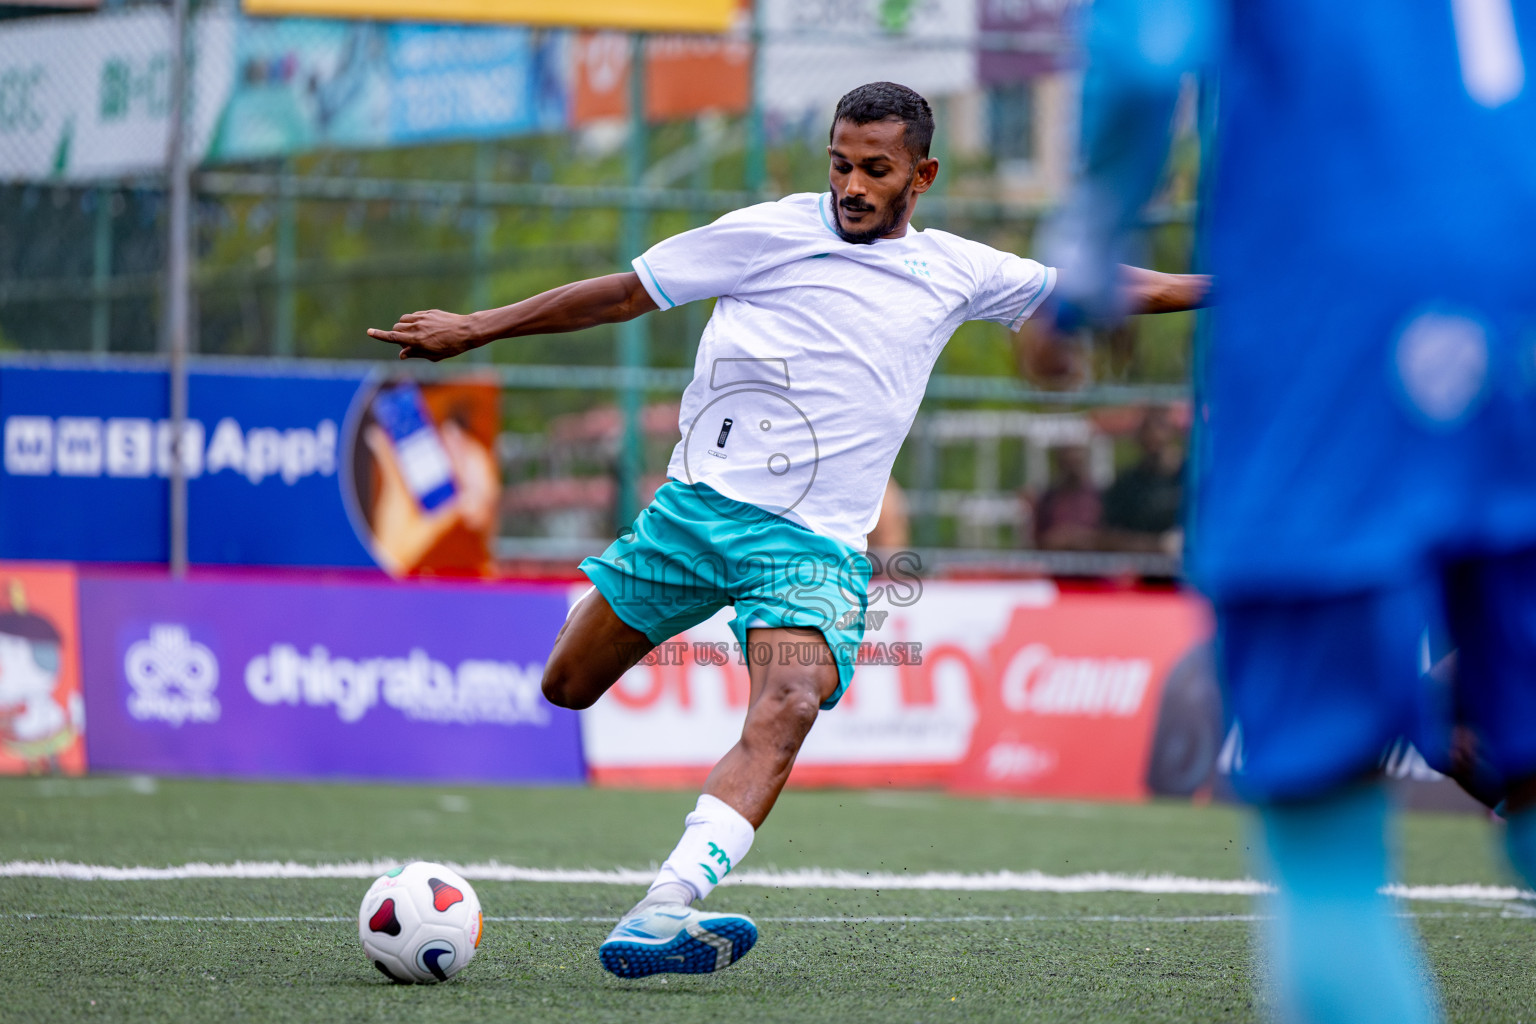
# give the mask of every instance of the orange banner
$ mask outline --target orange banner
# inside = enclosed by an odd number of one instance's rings
[[[489,22],[505,24],[660,31],[719,32],[729,27],[737,0],[581,0],[575,3],[564,0],[372,0],[243,0],[242,10],[251,15],[286,15],[436,22]]]
[[[0,774],[85,773],[86,761],[80,664],[76,574],[72,568],[0,562]]]
[[[749,107],[751,83],[751,46],[745,37],[695,36],[652,36],[645,41],[646,119],[652,122],[696,116],[705,112],[742,113]],[[579,35],[575,47],[571,119],[575,125],[628,116],[631,44],[629,36],[612,32],[590,32]]]

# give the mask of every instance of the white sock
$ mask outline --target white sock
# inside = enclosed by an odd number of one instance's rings
[[[750,849],[755,833],[751,823],[728,804],[710,795],[701,795],[694,811],[685,818],[685,831],[675,849],[663,864],[643,904],[653,902],[676,902],[671,896],[687,891],[693,899],[703,899],[735,867]]]

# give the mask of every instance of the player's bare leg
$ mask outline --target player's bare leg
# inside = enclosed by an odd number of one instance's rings
[[[684,835],[661,869],[645,898],[620,922],[599,951],[605,968],[627,978],[665,971],[704,973],[727,967],[756,944],[757,930],[751,919],[736,914],[708,914],[692,908],[693,902],[706,896],[740,861],[783,789],[799,751],[818,714],[820,704],[837,690],[840,678],[829,648],[819,631],[782,628],[761,628],[748,631],[749,647],[773,652],[768,661],[749,664],[751,691],[741,739],[712,770],[694,811],[686,817]],[[821,657],[799,657],[808,643]]]
[[[750,699],[741,739],[714,767],[703,788],[703,793],[727,803],[750,822],[754,829],[761,827],[785,785],[795,759],[818,714],[820,704],[834,693],[839,683],[838,671],[820,631],[785,628],[749,630],[748,639],[754,647],[765,644],[775,654],[768,665],[750,664]],[[814,665],[801,665],[798,659],[779,658],[780,643],[799,645],[809,642],[819,644],[825,653]]]
[[[557,636],[544,671],[542,686],[545,697],[556,706],[578,710],[589,707],[627,671],[640,661],[654,646],[644,634],[621,620],[600,592],[593,588],[574,605]]]

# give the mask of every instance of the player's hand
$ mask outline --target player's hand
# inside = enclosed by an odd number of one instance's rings
[[[1166,274],[1128,266],[1120,266],[1122,297],[1126,313],[1137,314],[1179,312],[1204,308],[1213,304],[1214,279],[1207,274]]]
[[[472,329],[470,316],[433,309],[405,314],[389,331],[373,328],[367,330],[368,336],[383,341],[400,345],[399,359],[421,358],[436,362],[458,355],[476,346],[476,338]]]

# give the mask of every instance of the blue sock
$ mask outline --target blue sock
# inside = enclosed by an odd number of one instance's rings
[[[1536,888],[1536,809],[1529,809],[1508,817],[1505,830],[1506,851],[1512,864],[1528,886]]]
[[[1390,899],[1377,891],[1387,882],[1387,799],[1382,785],[1360,785],[1314,800],[1260,808],[1265,851],[1279,892],[1270,901],[1275,917],[1265,928],[1284,1021],[1314,1024],[1428,1024],[1439,1019],[1436,997],[1413,936]]]

